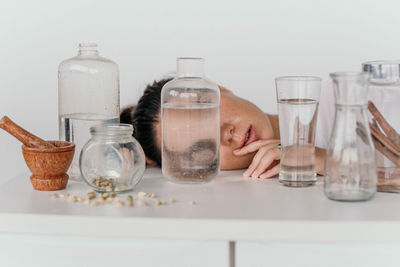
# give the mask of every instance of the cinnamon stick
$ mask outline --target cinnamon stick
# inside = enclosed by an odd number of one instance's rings
[[[392,152],[385,148],[385,147],[374,135],[373,138],[373,142],[376,150],[377,150],[380,152],[387,158],[391,161],[397,166],[400,166],[400,157],[399,157]]]
[[[373,116],[372,121],[372,125],[373,125],[377,128],[379,129],[379,127],[377,123],[375,118]]]
[[[376,170],[377,170],[378,178],[387,179],[392,179],[396,178],[400,180],[400,168],[398,167],[377,167]]]
[[[368,108],[371,113],[389,139],[395,146],[400,147],[400,136],[397,132],[387,121],[376,107],[374,103],[370,101],[368,103]]]
[[[374,135],[372,135],[372,139],[374,143],[375,149],[379,151],[386,157],[391,161],[398,166],[400,166],[400,157],[392,151],[387,148],[382,142],[383,141],[379,139]],[[357,123],[357,126],[356,131],[359,136],[364,143],[368,143],[369,141],[367,137],[365,128],[361,123]],[[387,139],[383,133],[382,133],[378,130],[378,131],[384,138],[382,139],[387,141]],[[372,127],[376,127],[372,124],[370,124],[371,131],[372,133]],[[379,173],[379,169],[377,168],[378,173]]]
[[[400,148],[393,144],[389,139],[389,138],[382,133],[379,128],[374,125],[375,124],[370,123],[370,128],[372,136],[376,138],[383,146],[397,156],[400,156]]]

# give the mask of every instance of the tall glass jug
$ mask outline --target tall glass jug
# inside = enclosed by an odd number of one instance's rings
[[[84,145],[90,138],[90,127],[101,124],[108,123],[119,123],[120,102],[119,93],[119,72],[117,64],[110,60],[99,56],[97,49],[97,44],[91,43],[80,43],[77,56],[64,61],[59,65],[58,76],[59,118],[59,139],[75,143],[76,147],[75,156],[68,173],[71,179],[76,180],[81,180],[79,168],[79,157],[81,150]]]
[[[333,80],[333,85],[335,96],[335,117],[333,129],[326,153],[325,164],[325,171],[324,188],[326,196],[332,200],[349,201],[358,201],[367,200],[373,197],[376,191],[376,186],[377,180],[376,173],[375,152],[369,128],[367,112],[367,100],[368,96],[367,77],[366,73],[334,73],[330,75]]]
[[[163,87],[161,95],[162,109],[162,169],[163,175],[172,181],[185,183],[206,182],[211,180],[219,174],[220,158],[219,152],[220,144],[220,94],[218,86],[204,77],[204,60],[200,58],[177,58],[177,77],[168,83]]]

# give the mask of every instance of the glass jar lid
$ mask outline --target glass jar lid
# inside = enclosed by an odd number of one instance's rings
[[[362,66],[363,72],[370,73],[369,82],[375,84],[387,85],[400,84],[400,60],[381,60],[379,61],[371,61],[363,63]]]
[[[128,124],[121,124],[115,123],[117,124],[110,124],[100,125],[94,126],[90,128],[90,132],[93,136],[98,135],[111,137],[114,136],[132,136],[134,130],[132,125]]]

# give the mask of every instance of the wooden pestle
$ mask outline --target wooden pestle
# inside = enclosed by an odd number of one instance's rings
[[[24,144],[25,146],[33,148],[46,149],[55,148],[56,146],[30,133],[16,124],[10,119],[6,116],[4,116],[4,117],[0,119],[0,128],[1,128],[6,131],[12,135]]]

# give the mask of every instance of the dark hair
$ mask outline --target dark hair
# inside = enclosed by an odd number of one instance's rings
[[[156,134],[154,126],[160,119],[161,95],[161,90],[164,85],[172,79],[170,78],[158,81],[154,81],[153,84],[147,86],[142,96],[139,100],[137,105],[128,107],[123,110],[120,115],[120,119],[121,123],[125,123],[132,124],[134,129],[133,135],[143,147],[146,157],[156,162],[158,166],[161,166],[161,153],[160,148],[157,147],[156,138],[155,139]]]

